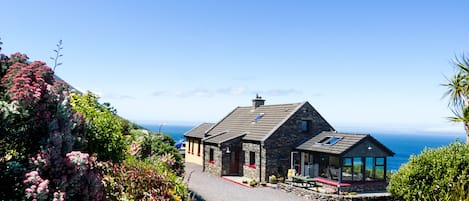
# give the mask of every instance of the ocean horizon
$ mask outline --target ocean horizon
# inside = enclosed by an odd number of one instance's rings
[[[454,133],[436,133],[414,132],[395,132],[387,131],[385,132],[379,132],[371,133],[371,135],[393,151],[396,154],[392,157],[388,157],[388,164],[387,169],[391,171],[397,171],[401,165],[409,161],[410,156],[420,154],[425,148],[435,148],[448,145],[458,140],[464,142],[465,138],[464,134]],[[172,137],[176,141],[184,139],[184,133],[195,127],[191,125],[171,125],[149,124],[142,124],[141,126],[154,132],[160,131]]]

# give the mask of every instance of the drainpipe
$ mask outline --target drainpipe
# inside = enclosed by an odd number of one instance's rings
[[[343,158],[341,157],[340,161],[339,170],[338,169],[339,173],[338,182],[337,188],[339,189],[337,191],[339,196],[340,196],[341,186],[342,174]]]
[[[259,184],[262,180],[262,146],[263,142],[262,141],[259,145],[260,151],[259,150],[260,155],[259,157],[260,161],[259,168]]]
[[[205,162],[206,164],[205,159],[205,151],[206,147],[204,143],[203,145],[202,148],[203,146],[202,155],[203,162],[202,166],[203,164],[203,169],[202,169],[204,173],[205,171]],[[202,144],[202,139],[201,142]]]

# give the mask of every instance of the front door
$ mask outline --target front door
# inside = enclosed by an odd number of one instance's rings
[[[229,174],[232,175],[237,175],[239,174],[240,158],[240,152],[238,151],[232,151],[230,154],[230,167]]]

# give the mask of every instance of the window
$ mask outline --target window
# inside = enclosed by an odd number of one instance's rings
[[[192,139],[191,153],[192,154],[194,154],[194,145],[195,139]]]
[[[371,157],[355,157],[353,158],[343,158],[342,180],[347,181],[366,181],[385,180],[385,157],[375,157],[377,158]]]
[[[384,180],[385,178],[385,158],[383,157],[378,157],[376,158],[375,159],[375,176],[374,178],[378,180]]]
[[[322,144],[325,143],[327,140],[328,142],[331,137],[326,137],[324,138],[317,143],[320,143]]]
[[[353,172],[352,169],[353,167],[352,158],[343,158],[343,165],[342,176],[342,180],[347,181],[352,181]]]
[[[201,141],[199,138],[198,143],[197,156],[200,156],[201,148]]]
[[[258,122],[264,115],[264,113],[260,113],[256,115],[252,122],[254,124]]]
[[[311,129],[311,120],[302,120],[301,123],[301,132],[309,132]]]
[[[363,179],[362,168],[363,170],[363,162],[361,157],[354,157],[353,160],[353,181],[362,181]]]
[[[255,152],[250,151],[249,154],[249,166],[254,168],[256,167]]]
[[[328,136],[324,138],[317,143],[319,143],[323,145],[332,145],[338,142],[344,138],[342,137],[332,136]]]
[[[191,145],[191,138],[189,138],[188,141],[188,146],[187,153],[189,154],[190,153]]]
[[[209,162],[213,164],[214,162],[214,149],[212,148],[210,148],[209,153]]]
[[[340,165],[340,159],[339,157],[329,156],[328,174],[329,178],[330,179],[334,180],[338,180],[338,179],[340,175],[339,167]]]
[[[374,158],[372,157],[366,157],[365,160],[365,180],[369,181],[373,180],[374,176]]]
[[[325,144],[327,144],[331,145],[336,143],[342,139],[342,137],[333,137]]]

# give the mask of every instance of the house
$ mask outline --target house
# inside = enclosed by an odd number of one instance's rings
[[[387,161],[387,157],[395,155],[394,153],[369,134],[357,134],[330,132],[323,132],[318,135],[297,146],[291,157],[291,168],[296,170],[300,175],[315,178],[315,180],[335,188],[340,186],[342,191],[367,192],[385,190],[387,184],[386,179]]]
[[[270,175],[284,176],[296,169],[296,175],[314,178],[314,180],[339,191],[355,191],[355,192],[384,190],[386,186],[387,157],[395,155],[392,151],[368,134],[361,134],[339,133],[320,115],[312,105],[307,102],[270,105],[264,105],[265,100],[258,96],[252,100],[252,106],[237,107],[216,124],[202,124],[185,134],[188,143],[187,147],[186,160],[203,165],[203,170],[219,176],[230,175],[241,176],[261,181],[267,181]]]
[[[185,147],[185,162],[187,162],[194,163],[199,165],[203,165],[203,160],[202,156],[203,148],[202,140],[205,136],[205,132],[211,128],[214,124],[212,123],[203,123],[198,126],[190,130],[184,134],[185,138],[186,138]]]
[[[206,131],[202,140],[204,153],[203,156],[203,170],[219,176],[226,175],[231,175],[242,176],[261,181],[266,181],[270,175],[286,175],[291,163],[291,154],[300,144],[324,131],[334,131],[335,129],[307,102],[286,104],[264,105],[265,100],[258,96],[252,100],[252,106],[237,107],[221,120]]]

